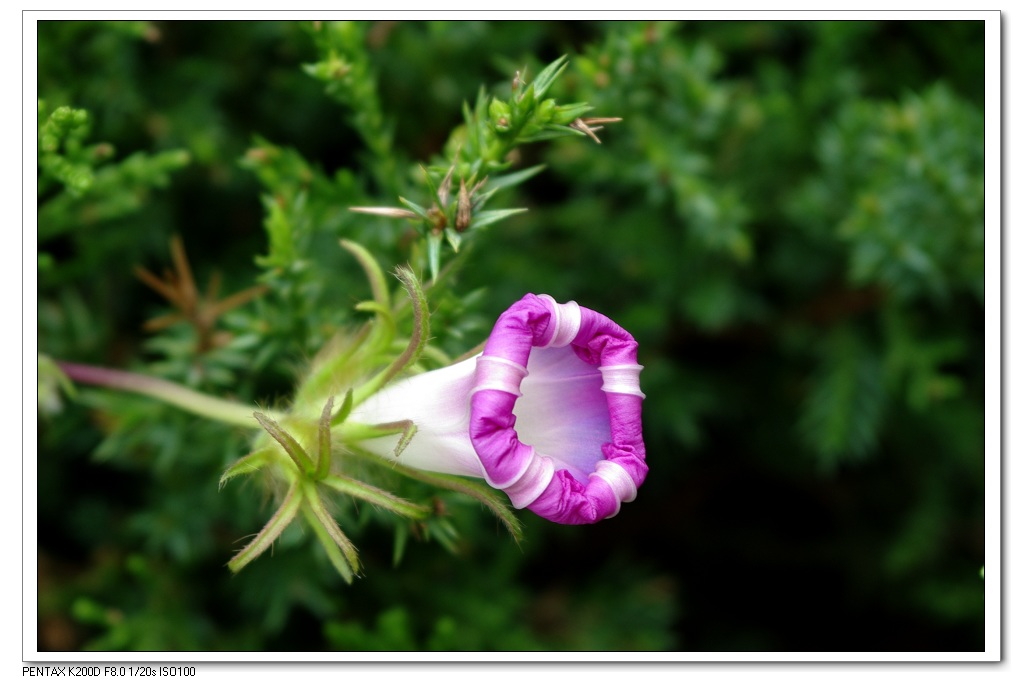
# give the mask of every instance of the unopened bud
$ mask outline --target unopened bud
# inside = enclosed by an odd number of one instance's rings
[[[456,231],[461,232],[465,231],[470,225],[472,216],[471,211],[472,208],[470,195],[462,178],[459,191],[456,218],[455,227]]]

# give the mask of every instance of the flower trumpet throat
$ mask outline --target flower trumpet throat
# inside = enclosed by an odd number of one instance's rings
[[[551,521],[566,524],[592,523],[618,514],[621,503],[633,501],[647,474],[641,419],[643,394],[640,390],[636,340],[626,331],[605,316],[571,302],[559,305],[551,296],[529,294],[506,310],[498,319],[482,353],[445,368],[398,380],[353,409],[351,421],[369,424],[409,420],[417,429],[410,443],[395,455],[395,436],[362,441],[361,446],[374,453],[423,470],[482,478],[492,487],[505,491],[515,508],[526,508]]]

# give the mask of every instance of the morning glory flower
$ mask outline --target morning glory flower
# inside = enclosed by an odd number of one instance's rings
[[[549,296],[529,294],[506,310],[498,319],[482,353],[451,366],[396,381],[355,408],[349,419],[367,424],[412,420],[417,430],[406,448],[394,455],[396,436],[362,441],[363,448],[417,469],[482,478],[491,486],[504,491],[516,508],[526,508],[551,521],[566,524],[589,524],[617,514],[623,502],[633,501],[647,473],[641,423],[642,393],[640,389],[636,340],[626,331],[605,316],[572,302],[560,304]]]

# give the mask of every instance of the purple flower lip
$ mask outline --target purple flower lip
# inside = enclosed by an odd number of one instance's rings
[[[604,315],[573,303],[559,304],[549,296],[528,294],[500,315],[482,354],[451,366],[398,381],[357,407],[350,419],[365,423],[412,419],[418,431],[397,461],[415,468],[484,478],[490,486],[505,491],[515,508],[526,508],[551,521],[566,524],[592,523],[617,514],[623,502],[633,501],[648,472],[642,435],[641,408],[644,395],[640,389],[636,342],[631,335]],[[363,445],[378,454],[393,457],[390,439],[364,441]]]

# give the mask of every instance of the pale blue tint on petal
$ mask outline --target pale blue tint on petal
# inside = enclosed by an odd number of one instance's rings
[[[562,348],[533,348],[527,366],[529,373],[523,380],[521,386],[522,395],[517,401],[513,412],[517,419],[515,429],[521,442],[533,446],[538,453],[551,457],[558,469],[565,469],[584,483],[603,457],[601,446],[611,440],[609,412],[606,398],[601,389],[603,379],[598,368],[579,359],[570,346]]]

